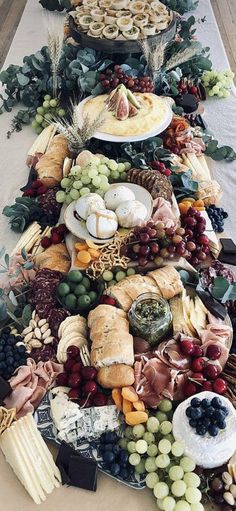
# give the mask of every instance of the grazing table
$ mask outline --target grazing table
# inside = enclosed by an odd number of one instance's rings
[[[98,481],[98,488],[96,493],[65,487],[55,490],[41,506],[41,511],[61,511],[65,509],[80,509],[84,511],[91,509],[102,511],[110,509],[117,511],[121,509],[132,511],[140,511],[144,509],[151,511],[157,509],[155,500],[148,489],[139,491],[129,488],[99,472]],[[19,191],[20,187],[26,182],[29,171],[25,163],[27,151],[36,137],[30,127],[26,127],[20,132],[7,139],[6,135],[13,113],[5,113],[0,118],[0,130],[1,210],[5,204],[12,204]],[[46,33],[43,28],[42,15],[42,9],[36,0],[28,0],[27,4],[4,65],[5,69],[10,63],[21,64],[24,55],[33,53],[46,43]],[[230,98],[222,100],[210,98],[205,104],[205,119],[210,129],[219,143],[235,147],[236,139],[236,89],[234,89]],[[210,46],[213,68],[221,70],[227,69],[229,65],[210,2],[210,0],[200,0],[200,4],[197,10],[193,13],[196,19],[205,17],[206,21],[198,26],[197,35],[203,46]],[[236,173],[236,161],[230,164],[218,162],[212,163],[212,170],[213,176],[220,184],[223,190],[222,206],[228,211],[229,215],[226,224],[226,235],[236,240],[235,207]],[[1,502],[8,511],[14,511],[21,508],[25,511],[32,511],[35,506],[5,460],[2,454],[0,454],[1,490]],[[7,218],[0,214],[1,246],[6,245],[9,254],[20,237],[9,229]],[[52,448],[54,454],[56,449]]]

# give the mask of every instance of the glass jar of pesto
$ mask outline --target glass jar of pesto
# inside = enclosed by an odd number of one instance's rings
[[[139,295],[133,303],[128,313],[129,320],[131,327],[132,334],[143,338],[151,345],[157,344],[165,338],[172,325],[172,314],[168,302],[158,294],[150,292]]]

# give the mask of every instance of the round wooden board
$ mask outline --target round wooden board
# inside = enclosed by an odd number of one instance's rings
[[[138,41],[124,40],[114,40],[103,38],[102,39],[89,36],[85,33],[79,31],[77,26],[72,15],[69,18],[69,23],[71,35],[76,42],[80,43],[82,47],[86,47],[94,49],[97,51],[101,51],[105,53],[114,54],[130,54],[141,53],[142,51],[140,43]],[[177,20],[176,16],[173,12],[173,17],[171,22],[167,28],[158,34],[151,36],[146,39],[151,47],[157,46],[160,42],[165,43],[171,41],[174,37],[176,32],[176,28]]]

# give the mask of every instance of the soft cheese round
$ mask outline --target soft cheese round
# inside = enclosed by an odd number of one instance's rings
[[[138,225],[146,219],[147,215],[147,209],[144,204],[138,201],[134,200],[127,200],[129,201],[122,202],[117,208],[115,212],[117,216],[119,225],[125,228],[132,228]]]
[[[173,434],[175,439],[181,441],[184,446],[184,451],[185,455],[192,457],[195,461],[197,465],[201,466],[206,469],[211,469],[220,466],[228,461],[235,452],[236,444],[236,410],[228,399],[212,392],[206,391],[200,393],[197,397],[201,399],[207,398],[211,400],[214,397],[219,396],[224,406],[228,408],[229,413],[225,420],[226,420],[226,428],[223,430],[219,430],[217,437],[212,437],[208,434],[202,437],[196,434],[196,431],[189,424],[189,422],[185,412],[187,407],[190,406],[191,401],[194,396],[188,398],[179,405],[173,415]]]
[[[113,184],[105,194],[104,199],[106,206],[109,209],[115,211],[119,205],[125,201],[134,201],[135,199],[135,195],[133,191],[127,187],[123,185],[117,184]]]
[[[95,212],[88,216],[86,224],[87,229],[91,235],[97,238],[102,239],[106,239],[112,237],[115,233],[118,227],[118,223],[116,214],[112,211],[107,209],[102,209]]]
[[[95,193],[89,193],[85,195],[84,195],[77,200],[75,205],[75,209],[77,213],[82,219],[86,220],[89,215],[95,212],[100,209],[104,209],[105,205],[104,201],[100,195]]]

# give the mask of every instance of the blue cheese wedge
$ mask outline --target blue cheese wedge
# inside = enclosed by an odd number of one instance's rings
[[[63,440],[70,443],[76,443],[80,438],[93,439],[97,438],[106,430],[112,431],[119,428],[121,424],[119,416],[120,415],[115,405],[86,408],[81,408],[76,404],[69,400],[68,395],[61,391],[55,395],[51,394],[50,405],[51,403],[51,412],[54,423],[58,431],[58,436],[59,440]]]

